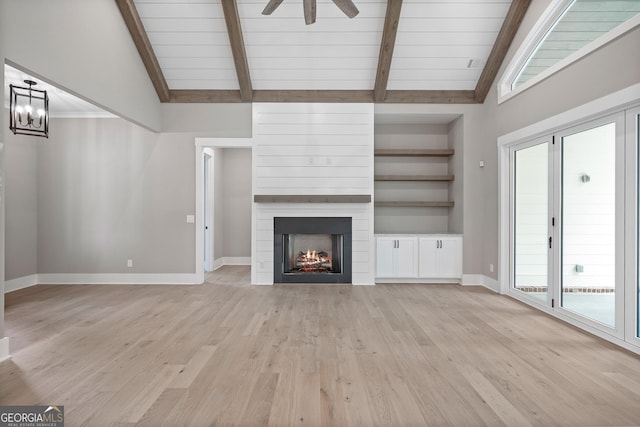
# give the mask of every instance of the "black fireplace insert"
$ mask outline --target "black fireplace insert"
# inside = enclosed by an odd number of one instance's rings
[[[351,217],[274,217],[274,283],[351,283],[352,221]]]

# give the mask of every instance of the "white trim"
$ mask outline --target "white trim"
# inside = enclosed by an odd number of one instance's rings
[[[227,265],[251,265],[251,257],[222,257],[215,260],[214,261],[213,269],[216,270],[221,267]]]
[[[253,138],[195,138],[195,146],[198,148],[203,148],[207,147],[212,148],[252,148],[254,144],[253,142]]]
[[[498,137],[497,144],[501,150],[506,146],[512,145],[524,140],[541,136],[569,127],[580,122],[585,121],[594,116],[602,116],[612,112],[614,109],[619,110],[636,103],[640,100],[640,83],[638,83],[618,91],[551,117],[523,128]]]
[[[11,292],[21,289],[27,288],[38,284],[38,274],[33,274],[31,275],[25,276],[5,281],[4,288],[4,294]]]
[[[204,283],[204,237],[200,230],[203,230],[204,226],[203,214],[204,210],[204,169],[202,159],[205,148],[253,148],[253,138],[202,138],[198,137],[194,140],[195,148],[195,222],[195,274],[197,283]],[[254,283],[253,278],[253,268],[252,271],[252,283]],[[253,152],[256,151],[252,149],[252,162],[253,160]],[[214,270],[217,268],[214,260]],[[252,208],[252,219],[254,213]],[[253,251],[252,247],[252,256],[254,256]]]
[[[461,284],[460,279],[444,278],[376,278],[375,281],[376,284]]]
[[[197,275],[192,273],[178,274],[134,274],[120,273],[97,273],[81,274],[48,273],[44,274],[38,274],[38,284],[114,284],[118,285],[123,284],[158,285],[190,285],[199,284]]]
[[[463,274],[462,279],[461,285],[466,286],[482,286],[497,293],[500,293],[500,289],[499,282],[496,280],[487,276],[480,274]]]
[[[225,265],[224,262],[224,258],[223,257],[213,260],[212,271],[214,271],[220,268]]]
[[[0,339],[0,362],[10,359],[9,346],[9,337],[5,337]]]
[[[535,25],[512,59],[498,84],[498,104],[503,102],[517,95],[544,80],[585,56],[640,26],[640,14],[633,17],[574,52],[516,88],[511,90],[511,84],[541,41],[573,0],[561,0],[550,5]]]

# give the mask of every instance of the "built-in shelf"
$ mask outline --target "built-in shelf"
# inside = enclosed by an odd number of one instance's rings
[[[375,181],[454,181],[454,176],[452,175],[375,175]]]
[[[432,157],[438,157],[451,156],[455,153],[453,149],[377,149],[373,151],[375,156],[405,157],[419,156]]]
[[[377,207],[448,207],[454,207],[454,201],[379,201],[374,204]]]

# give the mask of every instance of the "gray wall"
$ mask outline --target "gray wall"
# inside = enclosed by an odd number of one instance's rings
[[[385,207],[375,209],[375,233],[382,234],[407,233],[445,233],[449,231],[448,208],[423,208]],[[449,145],[448,128],[446,124],[398,124],[387,123],[375,125],[375,149],[389,148],[444,149]],[[376,181],[374,187],[375,201],[404,200],[418,200],[441,201],[451,199],[449,182],[394,182]],[[375,175],[445,175],[450,172],[449,157],[390,157],[383,156],[375,158]],[[454,179],[462,179],[457,175]]]
[[[476,200],[474,204],[465,206],[465,218],[468,212],[482,212],[482,220],[471,224],[465,221],[465,257],[467,253],[467,231],[477,234],[476,227],[482,229],[483,243],[474,254],[479,263],[472,272],[466,270],[467,263],[465,258],[465,273],[481,273],[497,279],[498,265],[498,200],[497,137],[504,134],[524,127],[599,98],[608,94],[640,82],[640,55],[636,55],[640,44],[640,28],[635,30],[606,45],[584,58],[502,104],[497,105],[497,85],[506,66],[537,19],[547,2],[533,2],[532,7],[527,14],[497,78],[481,110],[480,118],[482,125],[477,128],[481,136],[477,141],[465,139],[465,149],[477,149],[477,156],[483,158],[486,163],[481,180],[465,180],[465,195],[482,194],[482,199]],[[493,273],[487,269],[490,263],[496,267]],[[474,171],[473,167],[466,169]]]
[[[120,119],[52,119],[50,140],[39,146],[38,201],[38,273],[194,273],[195,243],[194,224],[186,224],[186,215],[194,213],[194,162],[195,150],[192,136],[182,134],[156,134]],[[126,259],[133,259],[134,268],[126,268]]]
[[[252,193],[252,153],[250,148],[214,148],[214,183],[213,187],[214,195],[213,207],[214,211],[214,259],[219,262],[225,257],[251,257],[251,231]]]
[[[162,132],[189,132],[205,137],[251,137],[252,129],[252,103],[233,103],[231,104],[161,104],[162,122]]]
[[[13,135],[7,126],[4,130],[5,136],[5,154],[10,161],[6,162],[5,173],[5,198],[6,202],[5,219],[5,281],[37,273],[37,186],[38,164],[38,145],[48,142],[42,138],[23,135]]]
[[[223,158],[223,233],[223,248],[222,257],[251,257],[251,235],[252,187],[252,156],[251,149],[231,148],[225,148]]]
[[[0,131],[0,278],[5,278],[5,189],[4,154],[5,138],[4,131]],[[4,101],[5,97],[4,72],[5,45],[7,39],[4,28],[5,13],[4,12],[4,0],[0,1],[0,61],[2,62],[0,68],[0,79],[3,83],[0,87],[0,100]],[[5,337],[4,328],[4,280],[0,280],[0,341]],[[5,129],[5,114],[0,114],[0,129]]]
[[[225,225],[224,218],[224,171],[223,167],[224,163],[224,154],[225,150],[221,148],[215,148],[214,151],[214,256],[216,260],[224,257],[224,229]]]
[[[63,0],[49,1],[27,0],[16,1],[2,0],[0,4],[0,39],[5,43],[0,59],[6,60],[56,85],[93,102],[108,110],[151,129],[160,130],[161,122],[160,103],[116,4],[114,0]],[[23,18],[28,12],[28,19]]]
[[[449,173],[454,175],[455,179],[449,185],[449,198],[455,202],[453,207],[449,209],[448,216],[449,232],[454,233],[462,234],[464,230],[464,216],[463,218],[464,207],[464,117],[460,117],[448,125],[448,147],[454,149],[454,156],[451,157],[449,163]]]

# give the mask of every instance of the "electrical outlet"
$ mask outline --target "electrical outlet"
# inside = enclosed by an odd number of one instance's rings
[[[128,268],[132,268],[133,266],[133,260],[129,259],[128,261],[127,259],[127,266]]]
[[[494,272],[494,264],[490,264],[489,267],[490,272]]]

